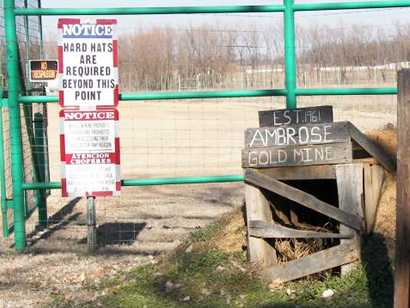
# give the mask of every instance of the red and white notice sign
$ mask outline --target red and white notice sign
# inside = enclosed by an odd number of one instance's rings
[[[98,19],[94,22],[86,22],[82,23],[80,19],[70,19],[64,18],[58,20],[58,25],[60,36],[58,51],[58,70],[60,78],[59,91],[59,102],[62,107],[75,107],[84,110],[90,110],[97,107],[113,107],[118,105],[119,90],[118,89],[118,54],[117,39],[115,33],[116,19]]]
[[[66,110],[60,110],[60,117],[61,132],[60,139],[60,147],[62,167],[62,188],[63,196],[77,197],[78,196],[109,196],[118,195],[121,188],[120,175],[120,151],[118,129],[118,122],[119,118],[117,109],[101,109],[92,111]]]
[[[115,108],[118,104],[118,51],[115,33],[116,19],[97,19],[91,22],[65,18],[58,21],[60,36],[58,51],[59,62],[58,66],[59,78],[59,95],[60,105],[65,109],[60,112],[61,126],[60,147],[62,167],[62,190],[63,196],[110,196],[119,194],[121,186],[120,177],[120,161],[118,127],[118,112]]]

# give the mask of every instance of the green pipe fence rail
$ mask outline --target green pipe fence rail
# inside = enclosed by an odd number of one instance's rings
[[[337,95],[397,95],[397,88],[297,88],[296,75],[295,26],[295,12],[330,10],[347,10],[410,7],[410,0],[368,1],[328,3],[294,3],[294,0],[283,0],[283,5],[247,5],[209,6],[149,7],[95,8],[15,8],[15,0],[4,0],[4,15],[6,34],[7,52],[8,94],[7,105],[9,109],[10,127],[10,137],[12,157],[12,178],[13,188],[15,247],[17,251],[22,251],[26,247],[24,213],[24,190],[60,189],[60,182],[40,182],[26,183],[23,178],[22,161],[22,151],[20,119],[20,104],[44,103],[58,103],[58,98],[54,96],[23,96],[19,93],[21,77],[18,70],[18,50],[16,34],[16,16],[104,15],[138,15],[161,14],[209,14],[242,13],[283,13],[285,50],[285,89],[247,90],[222,91],[127,93],[120,94],[120,100],[127,101],[180,99],[206,99],[244,97],[286,96],[286,108],[297,108],[297,96]],[[122,186],[134,186],[186,184],[213,183],[243,181],[243,175],[227,175],[225,176],[134,179],[122,179]]]
[[[135,101],[158,100],[170,100],[193,99],[237,98],[242,97],[262,97],[283,96],[287,96],[288,91],[285,89],[268,89],[264,90],[247,90],[225,91],[194,91],[172,92],[158,92],[136,93],[124,93],[120,94],[120,101]],[[397,88],[389,87],[384,88],[310,88],[295,88],[295,96],[328,96],[351,95],[397,95],[398,91]],[[18,101],[23,104],[44,103],[58,103],[58,96],[21,96]]]

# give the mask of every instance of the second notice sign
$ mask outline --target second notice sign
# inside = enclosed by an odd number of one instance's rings
[[[62,190],[64,196],[76,197],[77,196],[108,196],[117,195],[121,189],[120,174],[120,155],[118,129],[118,111],[114,109],[110,110],[88,111],[60,111],[61,131],[60,139],[61,141],[61,161],[63,165]]]

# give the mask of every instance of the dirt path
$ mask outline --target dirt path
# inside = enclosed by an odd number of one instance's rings
[[[29,237],[30,245],[27,254],[17,255],[3,242],[0,255],[0,307],[41,307],[52,301],[56,297],[71,298],[78,302],[87,301],[98,295],[85,286],[97,283],[104,277],[110,276],[148,262],[155,262],[155,256],[177,247],[188,233],[205,226],[215,219],[241,205],[243,201],[241,184],[232,184],[131,188],[125,189],[119,203],[109,199],[104,201],[100,200],[97,205],[98,229],[100,248],[95,256],[87,255],[86,248],[85,204],[83,200],[75,200],[60,208],[56,208],[51,219],[52,223],[48,229],[41,232],[35,232]],[[51,195],[50,203],[57,197]]]

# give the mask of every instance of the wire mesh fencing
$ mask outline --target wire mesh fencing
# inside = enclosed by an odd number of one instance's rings
[[[243,146],[243,133],[246,128],[258,126],[258,111],[285,107],[284,99],[279,97],[206,100],[140,101],[120,101],[121,174],[123,179],[142,178],[241,174],[241,150]],[[266,44],[272,36],[264,38],[265,30],[251,29],[232,43],[232,30],[211,31],[201,28],[184,30],[177,33],[188,33],[193,37],[206,38],[208,47],[215,51],[211,57],[200,57],[193,52],[178,63],[171,43],[167,44],[167,36],[157,31],[157,36],[164,43],[163,48],[153,49],[153,38],[148,35],[136,37],[138,44],[128,38],[120,39],[120,88],[122,92],[161,90],[177,91],[192,90],[239,89],[245,88],[260,89],[284,87],[284,71],[280,53],[276,54],[277,61],[272,64],[272,58],[265,57],[270,47]],[[156,253],[176,246],[181,236],[204,226],[217,217],[242,204],[242,185],[238,183],[182,186],[138,187],[123,187],[121,197],[97,198],[98,243],[103,249],[119,252]],[[49,221],[48,228],[42,231],[34,229],[38,222],[35,214],[28,222],[29,238],[33,249],[40,251],[69,251],[86,249],[86,205],[84,199],[62,198],[60,190],[53,190],[47,200]],[[56,104],[49,104],[47,110],[40,104],[34,104],[27,117],[22,118],[24,144],[25,180],[29,182],[39,180],[32,166],[36,156],[46,153],[49,159],[35,163],[41,168],[50,169],[50,181],[60,181],[59,116],[60,107]],[[394,96],[351,96],[347,97],[299,97],[299,106],[334,105],[335,120],[349,120],[363,130],[378,128],[388,123],[395,124],[396,105]],[[343,86],[390,86],[394,84],[396,67],[384,66],[380,67],[322,66],[309,65],[305,63],[298,66],[298,83],[300,87]],[[36,115],[43,117],[43,127],[48,129],[34,143],[30,141],[30,133],[36,137]],[[27,193],[28,213],[37,196],[34,192]],[[200,40],[195,40],[191,47],[198,52],[203,47]],[[22,43],[21,48],[22,56],[31,48]],[[274,42],[282,40],[282,34],[276,31]],[[309,46],[300,45],[298,55]],[[48,45],[55,53],[56,43]],[[31,47],[37,52],[36,45],[32,42]],[[275,50],[283,49],[282,45],[277,45]],[[222,35],[222,39],[216,39],[214,35]],[[232,61],[228,66],[223,61]],[[22,116],[28,112],[22,109]]]

